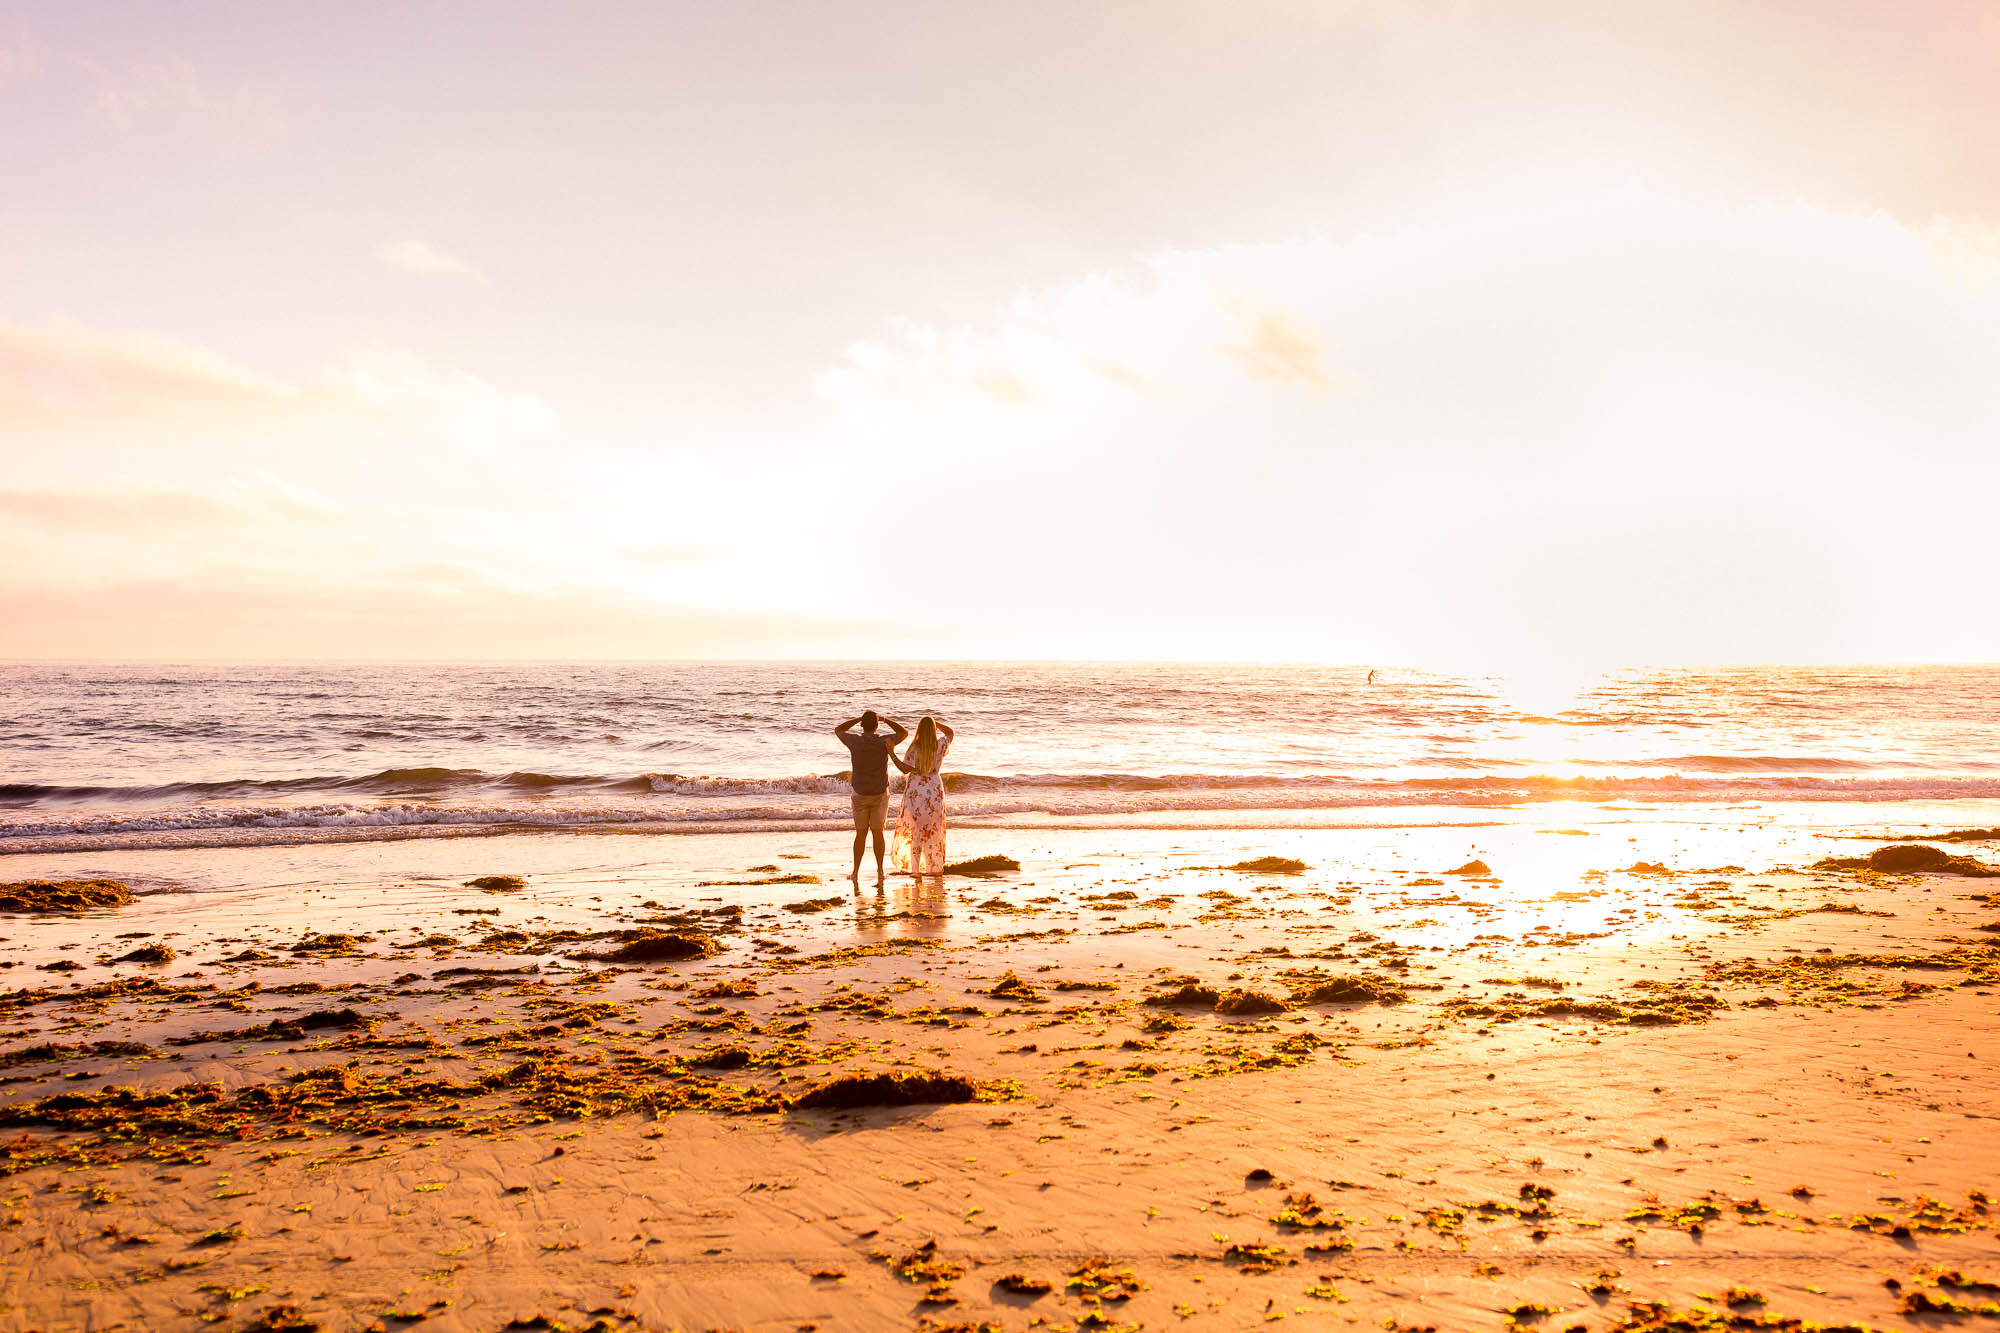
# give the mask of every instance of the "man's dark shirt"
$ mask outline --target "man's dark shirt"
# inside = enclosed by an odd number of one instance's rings
[[[886,737],[878,734],[848,732],[839,737],[851,752],[851,789],[858,795],[882,794],[888,790],[888,745]]]

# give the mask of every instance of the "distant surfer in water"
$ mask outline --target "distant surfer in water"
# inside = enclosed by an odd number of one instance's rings
[[[1375,670],[1371,669],[1368,674],[1366,683],[1373,684],[1377,674]]]
[[[834,733],[850,752],[850,779],[854,825],[853,862],[849,881],[857,883],[867,841],[872,831],[878,885],[884,882],[885,831],[889,797],[887,769],[892,750],[908,736],[908,730],[892,719],[880,719],[873,709],[839,724]],[[877,734],[878,722],[886,722],[893,734],[886,737]],[[851,730],[857,726],[861,729],[858,734]]]

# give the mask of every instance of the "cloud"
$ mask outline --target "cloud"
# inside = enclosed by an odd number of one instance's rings
[[[714,548],[699,543],[675,541],[667,541],[623,548],[627,558],[650,564],[676,565],[697,563],[713,558]]]
[[[13,85],[26,83],[38,77],[47,66],[47,52],[22,25],[17,24],[12,36],[0,37],[0,90]]]
[[[350,430],[356,427],[414,426],[478,436],[530,434],[552,426],[553,412],[536,397],[505,392],[461,370],[438,370],[405,353],[388,350],[352,354],[313,379],[295,384],[257,373],[211,350],[147,334],[94,332],[67,320],[38,327],[0,322],[0,427],[48,429],[219,428],[321,427]]]
[[[0,322],[0,425],[25,426],[93,419],[117,426],[152,420],[172,425],[203,422],[233,415],[264,414],[279,408],[289,393],[283,385],[238,366],[213,351],[146,334],[98,334],[66,321],[55,321],[42,328]]]
[[[168,485],[137,483],[91,490],[40,490],[0,489],[0,513],[72,530],[81,527],[110,530],[119,535],[143,538],[182,530],[212,538],[220,527],[260,521],[330,523],[346,520],[349,512],[265,472],[236,477],[210,490],[197,491]]]
[[[137,63],[116,70],[90,61],[79,62],[96,82],[95,110],[103,122],[124,133],[149,124],[189,119],[224,121],[240,127],[274,129],[281,121],[274,107],[247,84],[221,89],[205,79],[190,62],[178,58]]]
[[[427,424],[473,435],[538,433],[554,426],[554,412],[536,396],[505,392],[464,371],[435,369],[408,353],[391,350],[355,354],[300,391],[305,402],[338,413],[352,410],[381,421]]]
[[[1334,387],[1334,378],[1322,363],[1322,346],[1312,329],[1297,317],[1281,310],[1252,308],[1246,305],[1239,307],[1239,315],[1246,327],[1242,339],[1224,345],[1224,352],[1239,363],[1252,379],[1283,386],[1295,386],[1323,394]]]
[[[1971,287],[1980,287],[2000,272],[2000,225],[1969,215],[1938,217],[1915,229],[1940,265]]]
[[[483,281],[485,276],[472,264],[458,256],[421,240],[405,239],[381,244],[376,251],[378,261],[392,269],[426,278]]]
[[[180,579],[140,578],[67,585],[0,577],[0,657],[142,657],[188,659],[298,657],[325,659],[599,658],[754,657],[825,651],[866,652],[885,629],[877,622],[696,608],[590,588],[509,586],[465,567],[415,566],[398,574],[338,582],[323,577],[281,576],[241,566],[212,568]]]
[[[898,600],[996,628],[978,652],[1431,660],[1530,653],[1640,660],[1976,655],[2000,642],[1949,607],[1972,598],[2000,549],[1977,499],[2000,485],[1999,291],[1945,281],[1933,255],[1941,238],[1981,259],[1988,235],[1960,224],[1926,234],[1887,217],[1797,206],[1737,206],[1633,185],[1430,213],[1393,228],[1289,244],[1172,252],[1008,301],[988,321],[952,327],[906,323],[850,348],[818,381],[833,411],[807,488],[837,489],[844,460],[863,456],[897,488],[917,486],[934,502],[898,509],[895,532],[914,550],[952,550],[959,558],[899,569]],[[1955,539],[1959,556],[1920,572],[1904,524]],[[1031,399],[1000,413],[974,380],[1005,370]],[[966,535],[1005,533],[1003,558]],[[1925,624],[1911,609],[1927,596],[1944,611]]]
[[[1325,246],[1274,245],[1163,252],[1127,268],[1097,273],[1071,283],[1019,295],[986,324],[943,328],[907,319],[892,321],[882,336],[855,342],[813,381],[822,398],[840,405],[986,403],[1069,409],[1109,392],[1144,397],[1164,392],[1187,397],[1213,386],[1219,369],[1230,365],[1260,386],[1326,393],[1342,386],[1313,322],[1264,294],[1282,290],[1291,274],[1324,264]]]

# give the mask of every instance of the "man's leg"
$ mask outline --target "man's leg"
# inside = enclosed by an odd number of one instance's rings
[[[884,845],[885,841],[884,830],[882,823],[877,823],[873,831],[873,845],[874,857],[877,870],[877,880],[878,886],[884,882]]]

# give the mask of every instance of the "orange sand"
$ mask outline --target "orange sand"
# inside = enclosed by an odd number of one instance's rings
[[[1698,870],[1681,835],[1596,831],[1241,832],[991,830],[955,838],[954,855],[1013,852],[1019,874],[854,895],[839,874],[840,838],[769,834],[684,838],[647,861],[633,839],[491,839],[354,855],[345,879],[258,887],[253,853],[209,853],[207,892],[149,894],[122,911],[78,918],[6,918],[0,961],[14,961],[0,1060],[43,1042],[141,1041],[156,1054],[22,1059],[0,1069],[7,1101],[212,1081],[237,1090],[350,1060],[361,1073],[468,1081],[533,1053],[573,1073],[647,1060],[660,1087],[706,1051],[743,1048],[748,1067],[699,1069],[700,1080],[775,1104],[846,1071],[928,1067],[985,1081],[983,1102],[842,1112],[642,1112],[536,1122],[500,1094],[464,1108],[471,1127],[356,1135],[314,1124],[258,1127],[243,1142],[173,1139],[180,1162],[133,1155],[144,1143],[46,1161],[88,1137],[17,1125],[0,1248],[0,1330],[304,1327],[767,1329],[1314,1327],[1548,1328],[1935,1327],[1965,1317],[1906,1314],[1906,1304],[2000,1300],[2000,1245],[1983,1192],[2000,1185],[2000,1097],[1991,1080],[2000,956],[1992,880]],[[743,906],[715,959],[612,970],[574,957],[597,944],[536,945],[535,931],[630,927],[664,908]],[[1248,1018],[1142,1004],[1171,978],[1286,997],[1309,969],[1402,983],[1404,1004],[1315,1004]],[[374,1023],[287,1039],[170,1044],[171,1038],[350,1007]],[[77,1002],[64,991],[133,975],[219,990]],[[1952,967],[1797,966],[1847,955],[1919,957],[1955,950]],[[372,935],[355,957],[288,953],[313,931]],[[1269,852],[1309,863],[1297,876],[1244,875],[1216,867]],[[488,895],[459,882],[488,873],[526,873],[526,891]],[[181,955],[166,965],[97,962],[158,941]],[[453,988],[447,967],[526,968]],[[995,1283],[1012,1273],[1050,1283],[1047,1294],[1011,1294]],[[594,1002],[593,1015],[536,1037],[533,1025]],[[1497,879],[1444,875],[1477,852]],[[1534,1013],[1554,998],[1617,1008]],[[823,879],[779,886],[758,865]],[[754,995],[695,994],[730,978]],[[1030,990],[987,994],[1011,970]],[[931,946],[833,952],[901,939]],[[1668,875],[1614,869],[1664,859]],[[249,948],[276,959],[222,964]]]

